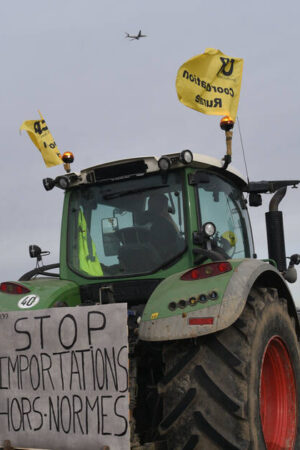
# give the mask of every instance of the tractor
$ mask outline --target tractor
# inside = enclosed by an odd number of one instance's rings
[[[75,173],[70,171],[60,176],[43,180],[45,190],[64,189],[64,202],[61,231],[60,264],[44,265],[43,258],[47,253],[36,245],[29,246],[30,256],[37,261],[36,268],[25,274],[16,282],[8,281],[0,283],[0,312],[103,304],[126,303],[128,310],[129,385],[131,449],[193,450],[300,449],[299,413],[300,397],[299,323],[296,306],[287,284],[296,280],[296,269],[300,256],[293,254],[287,267],[282,212],[277,209],[288,187],[297,187],[299,180],[248,182],[225,161],[184,150],[159,157],[141,157],[102,164]],[[266,220],[269,256],[262,260],[256,258],[247,207],[260,207],[263,194],[273,194]]]

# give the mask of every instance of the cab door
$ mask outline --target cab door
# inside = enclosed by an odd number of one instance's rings
[[[206,240],[206,245],[209,244],[213,250],[217,250],[224,255],[226,259],[233,258],[242,258],[253,257],[254,251],[252,233],[245,200],[241,191],[233,184],[218,174],[213,173],[203,172],[203,176],[193,177],[199,180],[195,185],[196,206],[198,213],[198,228],[200,235],[203,234],[203,227],[207,222],[211,222],[215,225],[216,231],[212,237]]]

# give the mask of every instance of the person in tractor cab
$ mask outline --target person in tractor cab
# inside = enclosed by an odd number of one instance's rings
[[[153,245],[157,250],[164,261],[165,261],[171,256],[178,254],[178,250],[184,247],[184,242],[180,236],[178,227],[172,218],[169,211],[170,210],[167,195],[160,193],[155,193],[150,196],[148,202],[148,209],[145,214],[145,221],[149,226],[151,234],[151,240]]]

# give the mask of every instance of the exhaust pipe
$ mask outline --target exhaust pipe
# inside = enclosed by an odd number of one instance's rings
[[[265,214],[266,218],[267,239],[268,243],[268,250],[269,258],[275,261],[280,272],[284,272],[287,270],[286,261],[285,240],[284,236],[283,215],[281,211],[278,211],[279,204],[284,197],[286,193],[287,187],[285,186],[276,191],[271,200],[269,206],[269,211]]]

